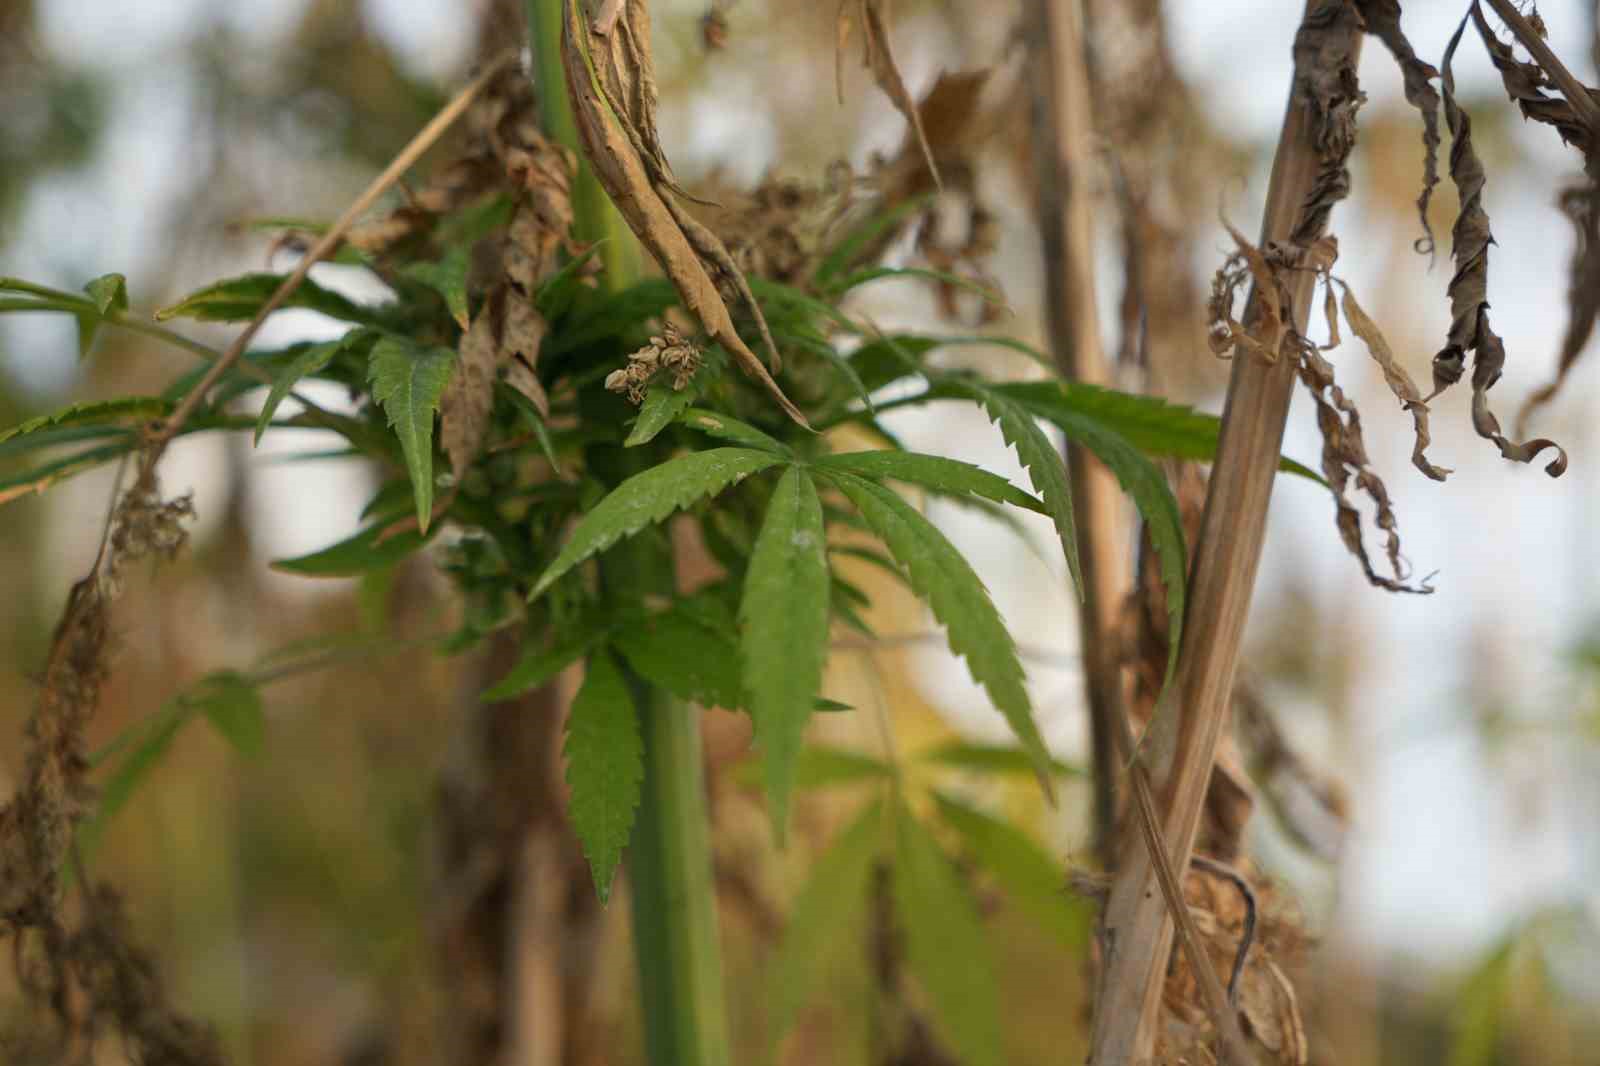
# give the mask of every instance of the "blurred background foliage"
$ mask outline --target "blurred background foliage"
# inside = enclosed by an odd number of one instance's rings
[[[1490,542],[1446,574],[1457,600],[1401,604],[1368,588],[1337,547],[1323,498],[1307,485],[1280,490],[1246,666],[1284,730],[1345,788],[1353,818],[1345,863],[1313,861],[1258,814],[1258,860],[1299,895],[1317,941],[1300,992],[1315,1062],[1592,1063],[1600,989],[1600,785],[1600,588],[1594,568],[1593,378],[1579,373],[1550,421],[1576,461],[1559,506],[1533,503],[1520,521],[1496,510],[1555,489],[1496,471],[1463,434],[1439,433],[1459,456],[1455,506],[1398,491],[1419,570],[1431,569],[1453,539]],[[0,269],[71,290],[107,270],[127,273],[136,307],[152,309],[212,278],[272,264],[274,251],[252,218],[332,218],[432,113],[476,58],[522,36],[517,4],[307,0],[219,6],[196,0],[6,0],[0,11]],[[270,686],[266,750],[246,761],[207,730],[189,729],[88,860],[121,888],[179,1003],[214,1022],[243,1066],[438,1062],[444,974],[427,928],[430,819],[441,765],[464,703],[481,687],[482,665],[394,647]],[[338,540],[376,484],[370,471],[337,461],[286,469],[282,450],[201,437],[173,448],[166,486],[197,491],[196,551],[136,580],[117,612],[118,656],[93,735],[103,745],[197,677],[329,630],[403,640],[447,632],[459,608],[425,559],[366,582],[309,582],[268,571],[267,562]],[[706,0],[662,0],[656,7],[665,140],[690,180],[749,186],[771,167],[813,180],[837,157],[860,164],[899,145],[903,127],[849,58],[842,102],[834,96],[834,5],[720,1],[729,44],[709,51],[700,33]],[[1220,259],[1216,203],[1241,220],[1257,215],[1288,68],[1289,21],[1241,2],[1168,15],[1206,161],[1184,196],[1198,283]],[[774,851],[756,793],[731,768],[748,753],[746,720],[713,712],[707,725],[727,985],[739,1062],[767,1062],[768,971],[796,886],[855,802],[846,787],[814,793],[799,806],[789,850]],[[1366,304],[1417,372],[1441,336],[1443,276],[1425,273],[1409,249],[1419,166],[1414,118],[1376,74],[1350,203],[1335,222]],[[99,538],[109,470],[0,510],[0,736],[20,738],[52,620]],[[840,649],[828,694],[874,713],[825,717],[818,739],[882,754],[881,712],[907,749],[984,729],[912,601],[862,568],[880,630],[908,639]],[[1534,251],[1544,290],[1509,289],[1531,354],[1509,390],[1538,385],[1560,327],[1567,231],[1550,203],[1568,161],[1520,127],[1489,74],[1462,77],[1497,197],[1501,244]],[[69,321],[0,319],[0,421],[8,425],[68,400],[157,390],[184,362],[134,334],[107,331],[91,359],[77,362]],[[1008,1062],[1076,1062],[1086,1030],[1086,941],[1064,949],[984,886],[1006,1008]],[[1081,753],[1081,679],[1074,668],[1070,600],[1016,560],[1016,544],[936,508],[1025,633],[1050,740],[1068,760]],[[1041,295],[1026,173],[1028,124],[1017,112],[992,132],[977,182],[999,225],[991,270],[1016,310],[1007,332],[1039,336]],[[896,8],[896,45],[914,92],[940,71],[1011,63],[1016,5],[904,0]],[[868,946],[847,957],[781,1053],[786,1064],[868,1061]],[[640,1061],[626,906],[612,905],[602,926],[587,1045],[594,1064]],[[940,782],[972,802],[1023,821],[1066,862],[1087,854],[1086,788],[1071,786],[1053,813],[1022,788],[956,772]],[[1223,375],[1196,339],[1149,373],[1173,399],[1217,407]],[[927,318],[929,297],[888,285],[867,309],[886,324]],[[29,1019],[0,971],[0,1028],[26,1063]],[[971,426],[906,421],[904,433],[962,456]],[[1559,42],[1587,41],[1594,27],[1576,5],[1544,13]],[[1454,855],[1487,846],[1489,865],[1431,864],[1409,850],[1420,837]],[[294,311],[271,324],[274,341],[314,335],[323,324]],[[1346,389],[1384,412],[1370,369],[1350,361]],[[1107,222],[1102,305],[1119,298],[1116,236]],[[0,789],[9,793],[22,769],[15,741],[0,746]],[[1418,50],[1437,55],[1443,18],[1424,12]],[[1404,456],[1406,432],[1384,419],[1382,455]],[[1309,433],[1291,432],[1289,454],[1312,455]],[[1451,194],[1441,187],[1435,227],[1452,218]],[[1564,49],[1594,83],[1587,47]],[[1528,271],[1512,249],[1505,273]]]

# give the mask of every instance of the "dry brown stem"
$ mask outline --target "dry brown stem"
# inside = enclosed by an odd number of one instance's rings
[[[1298,360],[1282,357],[1273,362],[1246,355],[1234,360],[1222,434],[1193,565],[1186,629],[1192,636],[1181,651],[1173,704],[1159,711],[1145,744],[1146,760],[1159,786],[1161,824],[1174,868],[1187,868],[1217,747],[1226,724],[1241,640],[1264,536],[1266,514]],[[1328,214],[1348,180],[1326,164],[1357,101],[1349,98],[1341,72],[1357,59],[1362,25],[1354,7],[1336,0],[1310,0],[1295,45],[1295,79],[1276,154],[1263,222],[1261,246],[1290,241],[1308,249],[1322,234]],[[1173,927],[1163,896],[1153,890],[1160,871],[1142,841],[1125,841],[1103,921],[1106,963],[1101,972],[1089,1061],[1101,1066],[1146,1062],[1150,1058]],[[1312,271],[1294,271],[1282,279],[1291,325],[1303,333],[1316,280]],[[1277,294],[1255,290],[1244,320],[1253,326],[1261,321],[1260,296]]]
[[[1079,0],[1055,0],[1036,9],[1040,19],[1036,36],[1046,54],[1035,66],[1043,82],[1037,89],[1039,195],[1046,269],[1050,293],[1052,347],[1066,379],[1104,385],[1110,379],[1099,336],[1093,275],[1091,193],[1087,177],[1091,124]],[[1097,823],[1103,847],[1108,851],[1116,801],[1111,783],[1120,760],[1113,756],[1119,742],[1124,757],[1131,757],[1135,747],[1125,708],[1116,633],[1128,568],[1120,548],[1121,496],[1113,475],[1077,447],[1068,452],[1083,579],[1082,633],[1097,787]],[[1192,926],[1178,878],[1169,864],[1146,768],[1135,763],[1132,778],[1138,820],[1148,856],[1152,857],[1166,904],[1181,930],[1183,943],[1231,1061],[1248,1063],[1243,1035],[1214,970]]]

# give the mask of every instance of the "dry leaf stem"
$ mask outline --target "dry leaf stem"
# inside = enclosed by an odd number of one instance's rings
[[[1518,40],[1560,90],[1579,119],[1591,130],[1600,130],[1600,107],[1579,79],[1573,75],[1526,18],[1510,0],[1487,0],[1488,4],[1513,32]]]
[[[204,400],[214,385],[236,364],[268,316],[281,307],[308,276],[310,269],[338,247],[349,230],[439,139],[463,115],[476,97],[487,87],[504,66],[515,60],[515,53],[506,53],[491,62],[429,121],[318,240],[247,325],[172,413],[152,434],[143,455],[136,486],[148,483],[166,447]]]
[[[1096,311],[1089,182],[1091,118],[1080,0],[1054,0],[1037,6],[1034,39],[1045,53],[1036,63],[1035,107],[1041,229],[1050,305],[1051,345],[1064,378],[1097,385],[1111,384]],[[1125,707],[1116,638],[1118,614],[1129,583],[1123,541],[1121,493],[1111,472],[1078,447],[1067,448],[1082,573],[1082,642],[1091,727],[1097,849],[1108,862],[1113,858],[1116,813],[1115,782],[1122,759],[1132,756],[1134,742]],[[1168,862],[1147,768],[1135,762],[1131,776],[1136,811],[1146,855],[1154,859],[1165,903],[1180,925],[1183,944],[1232,1061],[1247,1062],[1243,1034],[1209,958],[1192,927],[1178,877]]]
[[[1192,568],[1185,641],[1174,686],[1176,706],[1159,709],[1143,750],[1159,789],[1163,835],[1172,848],[1171,867],[1188,868],[1219,738],[1226,727],[1236,666],[1265,531],[1267,509],[1295,376],[1296,359],[1280,358],[1273,363],[1242,351],[1234,362],[1221,437]],[[1107,956],[1099,987],[1090,1061],[1100,1066],[1148,1061],[1152,1053],[1156,1020],[1174,928],[1161,893],[1154,890],[1158,871],[1140,840],[1124,841],[1103,923]],[[1262,226],[1262,244],[1302,236],[1326,221],[1301,217],[1312,196],[1321,169],[1312,96],[1305,90],[1319,53],[1296,48],[1296,79],[1280,136]],[[1333,47],[1356,60],[1361,43],[1355,20],[1330,17],[1326,0],[1309,0],[1302,35],[1313,28]],[[1316,280],[1312,271],[1296,271],[1284,279],[1295,329],[1304,329]],[[1244,320],[1253,326],[1261,321],[1259,292],[1253,290]]]

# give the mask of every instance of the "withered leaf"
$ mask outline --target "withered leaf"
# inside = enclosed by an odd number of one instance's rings
[[[459,340],[457,369],[448,382],[440,402],[440,427],[441,442],[457,480],[464,476],[483,441],[493,400],[493,388],[499,354],[490,302],[486,302]]]
[[[1569,268],[1568,301],[1568,321],[1563,337],[1555,379],[1530,396],[1519,413],[1516,428],[1517,437],[1525,435],[1527,422],[1533,412],[1553,399],[1559,391],[1593,333],[1596,319],[1600,314],[1600,184],[1591,180],[1587,185],[1566,190],[1561,196],[1561,207],[1575,229],[1575,244]]]
[[[1505,363],[1504,343],[1489,324],[1487,292],[1488,247],[1493,243],[1489,219],[1482,202],[1486,174],[1471,141],[1471,119],[1456,103],[1452,61],[1469,19],[1482,18],[1475,3],[1451,38],[1444,56],[1441,83],[1446,122],[1452,136],[1450,176],[1457,188],[1461,206],[1452,232],[1455,273],[1447,287],[1453,314],[1446,345],[1434,358],[1434,396],[1456,382],[1463,375],[1467,353],[1473,353],[1473,426],[1479,435],[1494,442],[1505,459],[1528,463],[1546,448],[1556,448],[1557,456],[1545,469],[1552,478],[1562,475],[1568,462],[1564,451],[1552,441],[1541,439],[1519,444],[1506,438],[1487,403],[1487,391],[1499,380]]]
[[[1423,187],[1416,204],[1424,236],[1415,243],[1418,253],[1432,255],[1435,245],[1434,236],[1427,214],[1433,191],[1439,181],[1438,170],[1440,96],[1430,83],[1439,74],[1435,68],[1419,59],[1400,26],[1401,6],[1398,0],[1361,0],[1360,6],[1368,33],[1379,38],[1394,57],[1402,73],[1406,100],[1420,113],[1423,123],[1424,165]]]
[[[1337,281],[1343,292],[1343,313],[1352,330],[1366,345],[1368,350],[1383,372],[1386,384],[1404,408],[1412,414],[1415,432],[1415,442],[1412,459],[1415,466],[1428,477],[1437,481],[1444,481],[1451,470],[1433,465],[1425,456],[1425,449],[1431,441],[1428,422],[1429,410],[1411,376],[1396,360],[1393,352],[1378,326],[1363,310],[1349,286],[1342,281]],[[1334,279],[1330,278],[1327,290],[1331,300]]]
[[[807,421],[738,333],[714,276],[741,277],[720,241],[702,226],[687,233],[681,219],[687,215],[669,202],[675,188],[654,130],[655,90],[648,35],[648,13],[644,0],[624,0],[618,5],[616,22],[603,35],[579,17],[577,0],[568,0],[562,51],[567,87],[584,150],[603,188],[640,241],[653,254],[678,291],[685,307],[699,320],[713,340],[726,348],[746,373],[763,385],[790,417],[804,426]],[[766,334],[763,315],[751,300],[750,311]]]
[[[878,85],[910,125],[935,184],[942,187],[942,179],[924,128],[921,113],[900,72],[890,49],[885,14],[890,0],[855,0],[862,29],[863,41],[863,66],[871,70]],[[850,32],[851,21],[847,13],[848,0],[841,4],[837,35],[841,54]],[[842,99],[842,77],[840,93]]]

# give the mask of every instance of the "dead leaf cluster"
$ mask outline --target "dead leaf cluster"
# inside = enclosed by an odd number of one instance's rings
[[[732,256],[715,233],[692,216],[681,201],[686,195],[672,174],[656,126],[657,91],[650,46],[649,17],[646,0],[610,1],[593,20],[582,17],[578,0],[569,0],[561,47],[568,91],[585,155],[613,204],[677,289],[685,307],[698,319],[708,334],[802,426],[807,421],[771,376],[779,369],[778,356],[761,311]],[[761,336],[771,364],[771,372],[738,335],[723,288],[738,293]]]

